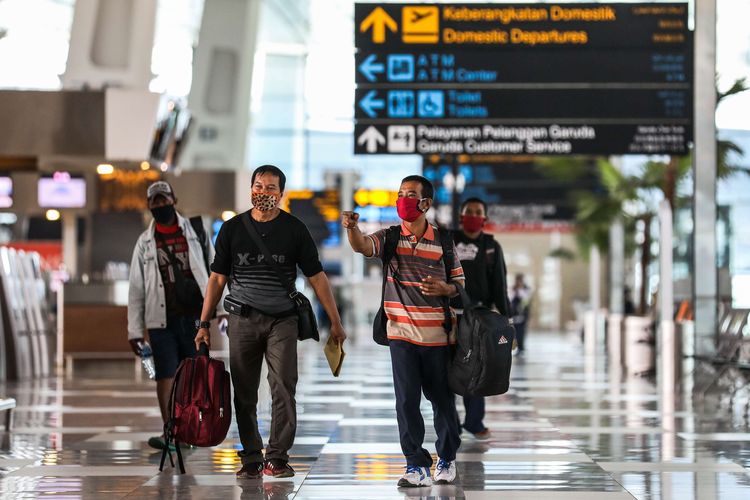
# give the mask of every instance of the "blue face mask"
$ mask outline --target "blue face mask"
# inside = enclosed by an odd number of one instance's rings
[[[155,221],[160,224],[165,225],[169,224],[174,221],[176,213],[174,205],[164,205],[164,206],[153,208],[150,210]]]

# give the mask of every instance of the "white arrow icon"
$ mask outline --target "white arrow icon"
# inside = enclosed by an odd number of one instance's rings
[[[376,153],[379,145],[385,145],[386,141],[385,137],[373,126],[370,126],[360,135],[357,141],[358,145],[366,144],[366,149],[368,153]]]

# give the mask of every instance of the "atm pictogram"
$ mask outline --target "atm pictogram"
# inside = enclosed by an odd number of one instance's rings
[[[439,42],[439,8],[436,6],[409,6],[402,9],[402,39],[404,43],[424,44],[434,44]]]

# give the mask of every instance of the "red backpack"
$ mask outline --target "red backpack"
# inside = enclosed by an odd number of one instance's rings
[[[180,364],[175,375],[170,400],[170,418],[165,427],[166,444],[161,457],[160,472],[163,468],[168,453],[173,468],[174,463],[169,446],[172,441],[176,449],[180,471],[183,475],[185,471],[180,447],[181,443],[203,447],[216,446],[225,440],[232,419],[230,374],[225,369],[224,362],[209,357],[207,347],[202,343],[199,355],[194,358],[184,359]]]

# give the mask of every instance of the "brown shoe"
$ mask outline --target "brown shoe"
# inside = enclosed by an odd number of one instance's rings
[[[271,476],[277,478],[286,478],[295,476],[295,472],[288,462],[280,459],[268,459],[265,463],[263,474],[267,476]]]
[[[240,470],[236,474],[237,479],[256,479],[261,477],[263,473],[263,462],[249,462],[251,463],[244,464]]]
[[[485,429],[477,433],[473,434],[476,439],[481,440],[487,440],[491,437],[491,433],[489,429],[485,428]]]

